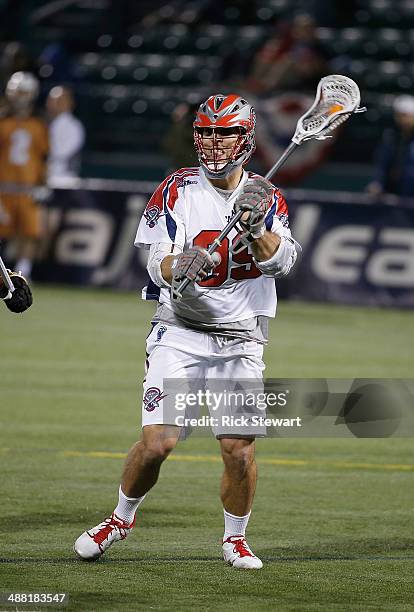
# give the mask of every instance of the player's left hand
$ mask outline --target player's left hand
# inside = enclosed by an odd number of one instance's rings
[[[264,234],[265,228],[264,220],[269,207],[274,188],[270,182],[263,178],[248,180],[241,193],[236,200],[234,205],[234,209],[236,213],[240,210],[245,212],[240,219],[240,224],[245,232],[254,239],[261,237]]]
[[[9,271],[9,276],[15,288],[10,297],[8,288],[4,283],[3,279],[0,278],[0,298],[3,299],[8,309],[15,313],[21,313],[28,309],[33,304],[33,298],[31,290],[25,278],[19,273]]]

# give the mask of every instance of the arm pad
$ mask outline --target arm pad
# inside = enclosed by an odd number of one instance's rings
[[[265,276],[269,276],[277,278],[282,277],[287,275],[296,261],[297,255],[294,242],[292,238],[286,236],[282,236],[280,245],[272,257],[268,260],[259,262],[254,258],[254,263]]]
[[[161,261],[168,255],[174,254],[182,252],[182,248],[177,245],[169,243],[160,243],[151,243],[147,265],[147,270],[151,279],[157,286],[161,287],[170,288],[170,286],[163,277],[161,271]]]

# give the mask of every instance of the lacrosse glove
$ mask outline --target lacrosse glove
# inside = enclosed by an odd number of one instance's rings
[[[10,294],[9,290],[2,279],[0,279],[0,298],[3,299],[8,309],[15,313],[21,313],[28,309],[33,304],[33,299],[31,290],[25,278],[19,273],[13,272],[9,270],[9,274],[15,288],[15,290]]]
[[[172,266],[172,281],[171,285],[173,298],[181,297],[178,288],[181,283],[184,279],[188,279],[192,281],[204,280],[214,268],[220,263],[221,259],[218,253],[209,254],[207,250],[198,246],[194,246],[178,255],[175,260]]]
[[[261,178],[248,181],[244,187],[241,193],[236,200],[234,206],[235,213],[242,211],[244,213],[239,222],[241,233],[239,238],[232,251],[237,252],[237,246],[241,244],[245,245],[264,235],[265,231],[265,217],[268,211],[274,188],[270,182],[265,179]]]

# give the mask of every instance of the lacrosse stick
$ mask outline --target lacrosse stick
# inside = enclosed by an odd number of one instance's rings
[[[290,143],[281,156],[267,173],[265,179],[269,179],[278,171],[295,149],[305,141],[313,139],[322,140],[330,137],[330,133],[349,118],[353,114],[367,111],[365,107],[360,108],[360,93],[358,85],[351,78],[341,75],[328,75],[320,80],[318,86],[314,103],[306,113],[300,117],[297,123],[295,132]],[[215,240],[211,244],[207,250],[210,255],[218,249],[223,241],[237,224],[243,215],[243,211],[238,211]],[[173,298],[180,300],[183,292],[192,281],[185,277],[180,285],[173,291]]]
[[[0,258],[0,274],[3,280],[9,291],[10,297],[13,292],[14,292],[15,288],[11,279],[4,263],[1,257]]]

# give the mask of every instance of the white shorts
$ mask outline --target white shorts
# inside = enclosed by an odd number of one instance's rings
[[[147,368],[143,386],[142,426],[159,424],[179,426],[187,432],[197,426],[211,428],[216,437],[246,437],[263,436],[266,432],[264,426],[250,425],[251,415],[258,415],[257,408],[250,403],[246,414],[246,406],[241,394],[252,391],[249,396],[263,389],[262,374],[265,367],[263,361],[263,345],[254,341],[226,337],[175,326],[159,322],[155,324],[147,339]],[[199,415],[200,407],[204,411],[208,409],[210,420],[205,416],[204,421]],[[189,419],[200,419],[200,424]]]

